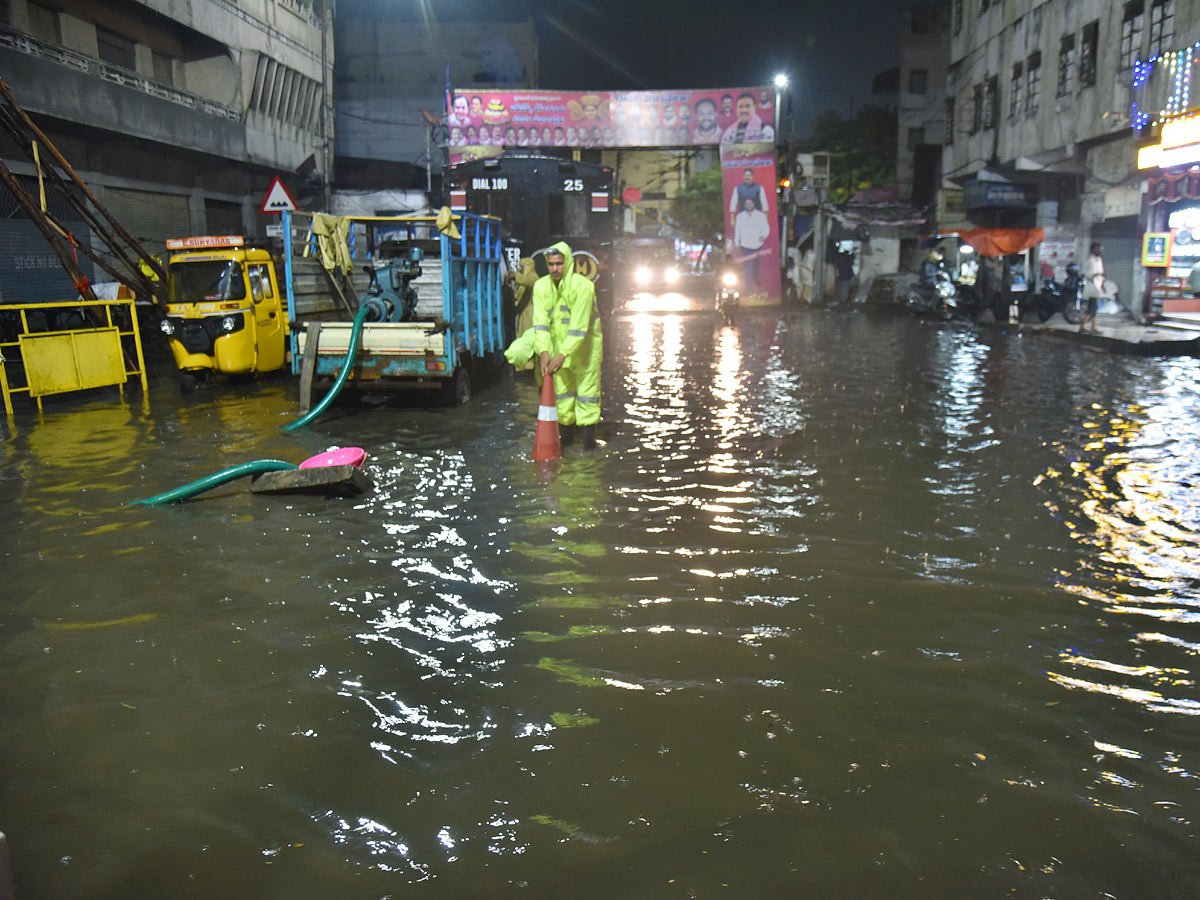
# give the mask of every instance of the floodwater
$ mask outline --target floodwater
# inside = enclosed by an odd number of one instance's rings
[[[821,311],[749,314],[730,329],[705,316],[616,318],[607,327],[605,447],[590,456],[570,447],[554,481],[541,480],[529,459],[539,392],[526,375],[478,392],[469,406],[451,410],[372,402],[339,406],[307,430],[281,432],[296,410],[287,378],[181,396],[166,362],[146,399],[75,398],[0,426],[3,592],[0,608],[0,829],[8,834],[18,900],[49,898],[817,898],[1186,898],[1200,886],[1200,687],[1200,367],[1196,360],[1120,357],[992,326],[927,323],[898,314]],[[122,505],[249,459],[303,457],[347,443],[367,447],[375,492],[352,501],[252,495],[241,481],[171,508]]]

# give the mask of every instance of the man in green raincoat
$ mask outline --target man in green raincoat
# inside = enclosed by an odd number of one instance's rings
[[[602,352],[602,330],[593,282],[573,270],[573,254],[568,244],[559,241],[545,253],[549,274],[538,279],[533,288],[532,298],[534,339],[542,374],[554,376],[557,414],[563,444],[572,444],[578,424],[584,449],[595,447],[595,426],[600,417],[600,387]]]

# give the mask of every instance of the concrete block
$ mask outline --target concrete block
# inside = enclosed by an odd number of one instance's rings
[[[353,496],[365,493],[373,489],[373,484],[368,476],[357,466],[345,465],[278,471],[262,473],[254,478],[251,485],[251,493],[304,493],[331,496]]]

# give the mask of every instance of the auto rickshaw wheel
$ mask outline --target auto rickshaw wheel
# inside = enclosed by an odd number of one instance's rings
[[[180,391],[185,394],[190,393],[195,391],[198,385],[198,378],[194,372],[181,372],[179,378]]]

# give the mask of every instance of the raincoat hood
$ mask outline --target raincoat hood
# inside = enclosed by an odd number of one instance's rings
[[[564,241],[560,241],[549,248],[547,254],[553,251],[560,253],[564,256],[564,268],[562,278],[558,284],[564,284],[568,282],[572,276],[574,267],[573,258],[573,252],[570,246]]]

